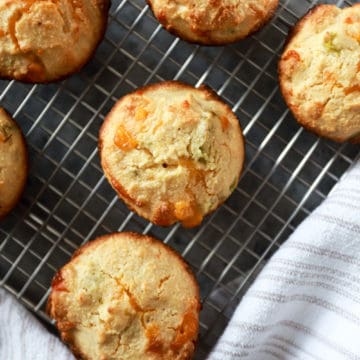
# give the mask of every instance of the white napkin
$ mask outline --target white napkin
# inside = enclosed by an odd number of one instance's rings
[[[61,360],[69,360],[74,359],[67,347],[56,337],[50,334],[23,306],[19,304],[17,300],[3,289],[0,288],[0,360],[48,360],[52,359]]]
[[[327,360],[360,359],[360,161],[346,173],[327,198],[298,228],[270,260],[241,301],[224,333],[210,355],[209,360],[243,359],[248,360],[298,359],[305,360]]]

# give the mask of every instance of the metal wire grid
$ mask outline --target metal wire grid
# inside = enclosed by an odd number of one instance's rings
[[[240,299],[268,258],[304,218],[323,200],[342,174],[359,156],[358,148],[351,145],[338,145],[318,138],[300,129],[284,104],[279,93],[276,70],[278,57],[289,29],[316,1],[282,1],[274,19],[267,27],[249,39],[227,47],[202,47],[188,44],[170,35],[159,26],[146,5],[140,0],[113,0],[108,31],[94,58],[81,73],[59,84],[43,86],[4,81],[0,83],[0,101],[16,118],[26,135],[29,146],[31,171],[27,187],[21,203],[0,225],[0,284],[10,291],[38,316],[49,322],[44,310],[52,276],[81,244],[101,234],[118,230],[136,231],[152,235],[162,240],[180,252],[194,269],[200,284],[203,303],[201,319],[201,334],[196,358],[203,359],[223,330]],[[116,196],[103,176],[97,153],[97,134],[103,119],[118,98],[142,85],[165,79],[177,79],[198,86],[203,83],[210,85],[230,104],[239,117],[246,139],[247,162],[241,179],[233,196],[198,229],[187,230],[177,226],[170,228],[156,227],[130,212]],[[354,1],[327,1],[339,5],[352,5]]]

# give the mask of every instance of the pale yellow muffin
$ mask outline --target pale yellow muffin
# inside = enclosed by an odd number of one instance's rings
[[[0,0],[0,77],[28,82],[49,82],[61,79],[79,70],[90,58],[104,34],[107,21],[107,16],[110,0]]]
[[[68,343],[76,356],[88,360],[151,360],[162,359],[183,360],[192,358],[198,333],[200,302],[198,285],[194,276],[182,258],[169,247],[161,242],[150,237],[133,233],[116,233],[97,238],[80,248],[69,262],[55,276],[52,283],[52,289],[48,302],[48,313],[54,319],[64,341]]]
[[[205,87],[199,89],[177,82],[163,82],[140,89],[120,99],[106,118],[100,131],[99,146],[101,161],[105,174],[113,187],[129,207],[145,218],[158,225],[167,226],[179,221],[185,226],[190,227],[199,225],[206,214],[215,210],[232,193],[238,182],[244,159],[244,144],[238,120],[233,112],[212,91]]]
[[[319,135],[340,142],[348,141],[355,142],[360,142],[360,3],[350,7],[340,9],[333,5],[319,5],[307,14],[296,26],[289,39],[279,64],[279,76],[282,93],[289,107],[300,124]]]
[[[13,119],[0,107],[0,218],[2,218],[10,212],[17,203],[22,193],[26,182],[28,171],[28,161],[26,144],[24,138],[20,129]]]
[[[208,45],[219,45],[234,42],[242,39],[257,30],[267,22],[273,15],[278,5],[278,0],[249,0],[245,1],[237,0],[147,0],[155,16],[166,29],[183,39],[192,42]]]

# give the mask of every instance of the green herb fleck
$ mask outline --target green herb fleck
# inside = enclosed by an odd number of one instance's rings
[[[333,32],[328,32],[325,34],[324,41],[324,45],[325,47],[328,51],[333,52],[339,53],[341,49],[338,48],[334,43],[334,41],[337,36],[337,34]]]

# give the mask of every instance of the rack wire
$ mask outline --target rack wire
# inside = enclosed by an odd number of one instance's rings
[[[267,260],[297,226],[326,196],[343,173],[360,156],[358,147],[348,144],[339,145],[316,137],[298,126],[287,109],[279,92],[277,78],[277,62],[289,28],[318,1],[282,0],[274,19],[265,28],[248,39],[225,47],[203,47],[189,44],[174,37],[161,28],[142,0],[113,0],[107,33],[95,56],[82,72],[61,83],[50,85],[28,85],[11,81],[0,81],[0,104],[14,115],[26,135],[30,154],[30,174],[26,190],[19,205],[0,225],[0,285],[10,291],[40,318],[52,325],[44,311],[52,277],[80,245],[101,234],[119,230],[136,231],[158,237],[181,253],[194,270],[200,284],[203,303],[200,337],[196,359],[204,359],[226,326],[237,304]],[[142,85],[168,79],[176,79],[198,86],[205,83],[214,89],[231,106],[238,116],[246,138],[246,166],[237,188],[229,200],[198,228],[189,230],[177,226],[163,228],[152,225],[128,210],[107,183],[100,166],[97,150],[98,130],[105,116],[118,98]],[[356,1],[326,1],[341,6],[351,5]]]

